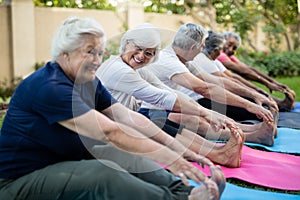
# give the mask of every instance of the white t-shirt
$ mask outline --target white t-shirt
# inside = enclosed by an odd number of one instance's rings
[[[154,63],[150,64],[147,68],[151,70],[163,83],[175,90],[177,90],[187,95],[193,99],[196,100],[203,97],[201,95],[189,89],[182,86],[171,80],[172,76],[183,73],[189,72],[189,70],[179,59],[171,46],[168,46],[160,52],[159,59],[159,60]]]
[[[188,64],[187,66],[191,72],[192,73],[195,75],[199,74],[200,73],[200,69],[202,69],[211,74],[219,71],[219,69],[216,64],[209,59],[205,54],[201,53],[200,53],[196,56],[195,56],[193,60],[188,62],[189,63],[191,63],[196,69],[194,70],[199,70],[197,71],[192,71],[193,69],[190,69]]]
[[[155,81],[155,76],[150,74],[151,72],[148,73],[146,69],[136,71],[126,64],[122,60],[120,56],[112,56],[107,60],[100,66],[96,72],[96,75],[112,95],[116,99],[121,103],[127,107],[133,110],[137,111],[140,107],[137,100],[141,100],[146,102],[159,108],[168,110],[172,110],[174,105],[177,98],[177,94],[166,89],[160,89],[164,87],[164,86]]]
[[[166,85],[175,90],[180,90],[182,86],[181,86],[173,81],[171,79],[173,75],[184,73],[189,71],[183,63],[179,60],[171,46],[168,46],[160,52],[158,61],[155,62],[148,65],[147,68],[151,70],[154,74],[156,76]]]
[[[225,72],[227,69],[219,60],[215,59],[214,62],[218,68],[220,72]]]
[[[193,60],[188,62],[186,65],[190,72],[196,76],[204,71],[211,74],[217,72],[223,72],[227,69],[226,68],[220,61],[216,60],[210,60],[205,54],[201,53],[199,53]],[[199,99],[204,97],[200,95],[199,94],[185,88],[181,90],[181,91],[187,94],[195,100],[197,100]]]

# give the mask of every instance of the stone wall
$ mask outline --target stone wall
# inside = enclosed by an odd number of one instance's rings
[[[152,23],[159,28],[167,32],[163,37],[164,44],[172,40],[172,35],[170,32],[175,32],[181,24],[188,22],[195,22],[191,16],[159,14],[155,13],[144,13],[142,5],[138,3],[128,2],[118,7],[118,11],[105,11],[99,10],[77,9],[56,8],[34,7],[32,0],[4,0],[0,7],[0,25],[1,29],[0,40],[0,67],[1,71],[0,76],[0,81],[5,80],[10,80],[15,77],[22,77],[26,76],[34,71],[33,64],[43,62],[50,60],[50,47],[53,34],[55,30],[66,17],[71,16],[93,17],[102,25],[107,35],[108,39],[112,38],[124,32],[125,28],[131,28],[143,22],[148,22]],[[261,47],[263,44],[260,38],[256,36],[253,37],[258,47]]]

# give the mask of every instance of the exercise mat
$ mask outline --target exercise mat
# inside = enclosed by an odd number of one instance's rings
[[[300,157],[281,153],[274,152],[270,152],[262,151],[250,148],[251,147],[244,146],[242,152],[242,162],[240,168],[229,168],[221,166],[226,178],[235,178],[251,183],[271,188],[286,190],[300,190],[300,175],[299,171],[300,167]],[[208,175],[210,175],[209,169],[207,167],[203,169],[198,163],[192,162],[195,166]]]
[[[295,102],[295,108],[289,112],[300,112],[300,102]]]
[[[275,192],[270,192],[266,191],[256,190],[248,188],[241,187],[227,182],[226,185],[225,189],[221,197],[221,200],[257,200],[261,199],[270,200],[300,200],[300,195],[287,194]],[[190,184],[194,186],[199,186],[198,184],[191,180],[190,179]]]
[[[300,112],[279,112],[279,117],[277,126],[280,127],[292,128],[296,129],[300,129]]]
[[[267,150],[275,152],[290,153],[300,154],[300,130],[288,128],[278,128],[278,132],[277,136],[274,141],[274,145],[272,146],[268,146],[260,144],[255,143],[245,142],[246,145],[250,146],[254,146],[262,147]]]

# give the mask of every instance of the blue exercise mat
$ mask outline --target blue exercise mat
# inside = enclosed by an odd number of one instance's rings
[[[246,188],[241,187],[227,182],[226,185],[225,189],[221,197],[221,200],[262,200],[260,199],[269,200],[300,200],[300,195],[287,194],[275,192],[272,192],[257,190]],[[193,181],[190,180],[190,184],[194,186],[198,186],[198,184]]]
[[[300,102],[295,102],[295,107],[292,111],[291,109],[291,112],[300,112]]]
[[[279,112],[279,117],[277,125],[277,127],[283,127],[287,128],[300,129],[300,112]]]
[[[275,137],[274,145],[270,147],[271,146],[266,146],[261,144],[246,142],[245,143],[246,145],[251,146],[257,146],[262,147],[270,151],[276,152],[287,153],[300,153],[300,130],[288,128],[278,128],[278,134],[276,139]]]

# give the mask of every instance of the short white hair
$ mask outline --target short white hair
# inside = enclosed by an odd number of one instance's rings
[[[172,45],[181,49],[186,50],[190,49],[195,43],[201,44],[203,40],[204,39],[208,37],[208,32],[205,28],[200,25],[193,23],[187,23],[183,25],[181,25],[174,38]]]
[[[161,39],[160,32],[158,28],[149,23],[144,23],[136,27],[125,32],[121,39],[121,43],[120,45],[119,52],[120,54],[124,53],[127,42],[128,41],[130,41],[139,46],[146,48],[155,48],[156,50],[155,55],[151,62],[155,62],[158,58],[159,54],[159,51],[161,47]]]
[[[242,41],[242,40],[239,34],[235,32],[228,31],[223,33],[222,32],[222,36],[227,40],[227,38],[231,37],[235,38],[238,42],[238,47],[241,45]]]
[[[84,39],[84,35],[88,34],[97,36],[102,38],[103,40],[103,48],[105,48],[105,44],[106,40],[104,31],[102,27],[95,19],[91,18],[68,17],[70,18],[65,19],[61,26],[57,29],[54,35],[52,42],[51,53],[52,61],[56,61],[59,57],[62,54],[71,52],[77,49],[81,46]]]

